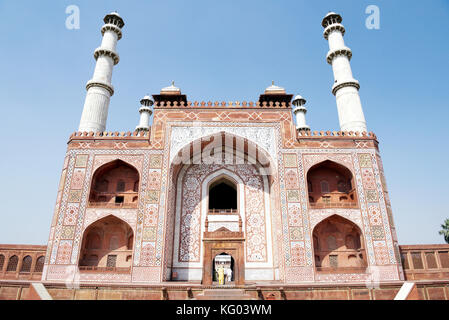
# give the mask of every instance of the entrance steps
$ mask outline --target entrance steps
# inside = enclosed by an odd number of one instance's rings
[[[254,300],[250,295],[245,293],[245,290],[241,289],[219,287],[212,289],[204,289],[202,293],[197,295],[196,300]]]

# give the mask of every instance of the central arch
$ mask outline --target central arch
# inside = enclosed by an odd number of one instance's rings
[[[183,156],[180,152],[175,158],[182,162],[173,161],[170,166],[170,177],[169,194],[174,195],[169,197],[168,214],[169,219],[166,226],[168,234],[173,234],[172,238],[166,238],[167,243],[165,247],[170,249],[164,253],[166,269],[165,280],[201,280],[204,260],[203,253],[204,249],[200,239],[205,231],[206,218],[209,211],[209,191],[218,185],[223,183],[228,186],[232,184],[237,195],[236,205],[232,205],[228,210],[235,208],[240,217],[243,232],[246,239],[243,255],[243,259],[249,259],[245,265],[246,275],[255,280],[259,277],[263,280],[273,280],[280,273],[274,269],[272,230],[272,207],[271,188],[275,180],[273,176],[276,170],[267,175],[262,175],[260,168],[264,168],[264,165],[258,162],[256,158],[265,157],[265,167],[272,166],[272,161],[268,154],[253,145],[251,141],[245,140],[245,150],[252,149],[257,150],[255,159],[245,152],[225,147],[211,153],[211,157],[217,159],[223,157],[224,162],[220,164],[214,163],[195,163],[194,144],[198,143],[201,147],[197,153],[204,151],[208,144],[207,137],[186,145],[182,150],[188,150],[187,165],[181,161]],[[255,211],[264,213],[249,220],[247,214],[255,214],[245,209],[245,199],[251,199],[251,188],[255,192],[261,191],[261,209]],[[180,257],[180,240],[186,244],[196,246],[198,254]],[[197,204],[193,203],[193,211],[183,218],[180,210],[185,210],[186,198],[192,200],[195,195],[199,197]],[[197,228],[195,234],[200,235],[198,240],[180,235],[178,229],[182,223],[184,230],[193,230]],[[243,170],[249,170],[257,173],[258,178],[251,179],[247,178],[243,179],[241,175]],[[257,228],[263,229],[263,237],[251,237]],[[194,175],[190,173],[195,165],[198,169]],[[184,188],[183,182],[194,187]],[[247,225],[248,221],[252,224],[249,230]],[[250,186],[259,183],[259,188]],[[183,220],[188,222],[187,226]],[[227,162],[229,158],[233,160]],[[257,197],[253,200],[257,202]]]

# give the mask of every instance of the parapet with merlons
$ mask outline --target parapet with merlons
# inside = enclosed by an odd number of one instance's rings
[[[213,102],[209,101],[208,102],[202,101],[201,102],[195,101],[193,102],[189,101],[186,103],[183,101],[160,101],[155,103],[153,107],[156,109],[161,108],[290,108],[292,103],[267,101],[261,102],[252,102],[242,101],[244,102],[237,101],[233,102],[231,101],[227,102],[223,101],[221,102],[217,101]]]

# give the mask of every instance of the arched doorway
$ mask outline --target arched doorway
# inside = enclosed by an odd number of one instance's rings
[[[319,223],[313,230],[313,241],[315,260],[315,267],[318,272],[329,273],[365,272],[367,266],[365,249],[361,230],[357,225],[350,221],[337,215],[333,215]]]
[[[212,272],[213,276],[213,283],[218,282],[218,270],[221,266],[225,271],[224,273],[225,275],[225,284],[232,284],[234,281],[235,276],[234,273],[234,258],[226,252],[223,252],[218,255],[215,256],[213,261],[212,268],[213,268]]]
[[[238,138],[223,132],[209,140],[208,136],[184,146],[171,162],[169,194],[174,194],[168,206],[169,214],[174,217],[167,225],[167,234],[173,234],[173,238],[167,238],[167,254],[172,255],[166,264],[167,280],[190,281],[212,281],[212,265],[215,256],[226,250],[235,250],[233,256],[235,267],[234,275],[237,284],[238,265],[242,266],[240,282],[247,276],[257,280],[274,280],[275,276],[273,255],[279,244],[272,241],[272,232],[266,227],[273,225],[271,220],[273,212],[271,194],[276,180],[264,166],[271,167],[272,161],[263,149],[247,154],[257,149],[253,142],[247,140],[243,141],[244,151],[232,149],[232,146],[213,150],[213,162],[202,162],[202,156],[206,151],[211,142],[222,139],[231,140]],[[213,233],[222,227],[226,228],[218,238]],[[260,268],[268,272],[259,272]],[[224,236],[225,231],[230,238]]]
[[[79,266],[80,271],[90,271],[88,270],[105,271],[129,272],[131,266],[133,230],[126,222],[114,216],[108,216],[97,221],[88,227],[84,232],[80,255]]]

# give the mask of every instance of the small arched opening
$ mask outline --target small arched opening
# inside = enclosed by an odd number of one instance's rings
[[[139,184],[139,173],[134,167],[120,160],[116,160],[99,167],[93,175],[89,200],[89,206],[94,207],[108,207],[112,208],[117,207],[136,207],[137,203]]]
[[[17,255],[14,255],[9,258],[9,259],[6,271],[9,272],[13,272],[17,270],[17,266],[18,266],[19,259]]]
[[[80,256],[79,265],[81,271],[90,271],[88,270],[105,271],[129,272],[131,265],[131,259],[127,258],[132,254],[132,247],[130,247],[130,241],[133,237],[133,233],[132,229],[127,223],[116,217],[112,216],[108,216],[94,223],[87,228],[84,233]]]
[[[209,206],[208,204],[209,213],[213,214],[216,213],[237,213],[238,203],[237,187],[236,183],[232,180],[225,177],[221,177],[213,181],[209,186]]]
[[[356,197],[355,185],[352,173],[349,169],[339,164],[332,161],[327,160],[310,168],[307,174],[307,179],[309,199],[309,204],[311,208],[354,208],[358,207],[358,203]]]
[[[20,270],[21,273],[27,273],[31,272],[32,259],[31,256],[28,255],[23,258],[22,263]]]
[[[41,273],[43,270],[45,259],[45,257],[44,256],[40,256],[36,261],[35,267],[34,268],[34,272]]]
[[[218,273],[220,268],[224,268],[224,284],[229,284],[233,282],[234,282],[234,258],[229,254],[225,252],[222,253],[217,255],[216,255],[213,260],[212,267],[213,268],[212,272],[213,282],[218,282],[219,280]]]
[[[362,234],[359,227],[350,221],[339,216],[334,215],[322,221],[314,228],[313,235],[313,240],[316,270],[319,272],[330,273],[365,272],[367,264],[365,250],[363,245]]]

